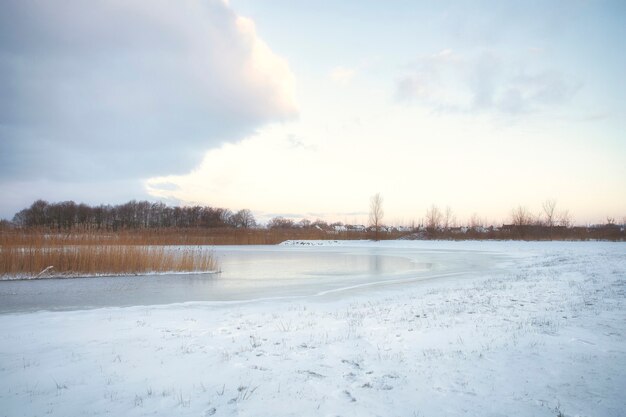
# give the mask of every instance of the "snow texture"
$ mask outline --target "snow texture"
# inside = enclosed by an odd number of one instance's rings
[[[369,288],[330,296],[241,303],[208,302],[71,311],[0,315],[0,416],[82,416],[86,415],[141,416],[458,416],[622,416],[626,414],[626,318],[624,306],[626,291],[626,247],[623,243],[431,242],[330,242],[330,244],[397,248],[400,257],[409,249],[442,249],[507,253],[508,261],[469,275]]]

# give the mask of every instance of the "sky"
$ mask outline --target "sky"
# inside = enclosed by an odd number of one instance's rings
[[[626,3],[619,1],[344,1],[230,0],[179,1],[67,0],[62,2],[6,0],[0,18],[0,218],[8,218],[37,199],[112,204],[145,199],[175,205],[201,204],[238,210],[247,207],[262,221],[275,216],[366,223],[370,197],[379,192],[384,198],[385,224],[419,223],[430,206],[450,207],[461,224],[475,214],[488,223],[508,222],[512,209],[521,205],[538,214],[544,201],[557,200],[557,210],[568,210],[577,223],[595,223],[626,216],[626,26]]]

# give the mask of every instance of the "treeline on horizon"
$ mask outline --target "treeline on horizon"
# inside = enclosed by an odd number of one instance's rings
[[[82,203],[78,204],[73,201],[53,203],[38,199],[31,206],[16,213],[12,220],[14,226],[29,228],[42,228],[62,230],[76,229],[99,230],[119,230],[177,228],[187,229],[224,228],[250,229],[260,227],[250,209],[244,209],[234,212],[228,209],[208,206],[168,206],[161,202],[138,201],[134,200],[118,205],[102,205],[92,206]],[[311,221],[304,219],[297,222],[277,215],[267,223],[267,229],[282,229],[307,228],[328,229],[343,223],[329,224],[321,220]]]
[[[137,201],[133,200],[123,204],[115,205],[102,205],[92,206],[82,203],[78,204],[73,201],[68,201],[52,203],[42,200],[37,200],[31,206],[16,213],[12,221],[14,225],[21,227],[67,230],[74,228],[104,230],[137,229],[181,228],[221,228],[225,227],[242,228],[256,227],[256,220],[250,210],[244,209],[234,212],[227,209],[204,206],[172,207],[160,202]]]
[[[268,231],[282,231],[279,236],[263,236],[262,240],[247,240],[248,243],[272,243],[280,239],[329,238],[359,239],[372,237],[378,230],[381,239],[513,239],[536,240],[566,239],[571,240],[605,239],[610,240],[626,240],[624,225],[618,226],[613,219],[608,219],[605,226],[573,226],[567,211],[557,215],[555,209],[556,201],[548,201],[543,204],[544,215],[533,215],[523,207],[515,208],[511,214],[511,224],[485,226],[475,214],[466,226],[458,226],[449,207],[444,212],[433,205],[418,225],[397,228],[381,226],[376,231],[373,226],[367,227],[335,223],[329,224],[321,220],[311,221],[304,219],[298,222],[282,217],[273,217],[264,229]],[[31,206],[16,213],[11,223],[3,222],[5,226],[30,229],[104,231],[180,229],[191,230],[221,230],[224,235],[220,238],[215,237],[215,243],[224,242],[233,243],[228,230],[244,231],[254,229],[260,232],[258,223],[249,209],[244,209],[234,212],[228,209],[205,206],[169,206],[161,202],[137,201],[133,200],[123,204],[91,206],[83,203],[78,204],[72,201],[52,203],[38,199]]]

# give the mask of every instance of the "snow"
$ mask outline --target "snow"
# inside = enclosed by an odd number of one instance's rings
[[[281,300],[234,302],[200,302],[56,312],[44,311],[0,315],[0,416],[156,415],[169,416],[336,416],[430,416],[447,415],[496,416],[624,416],[626,408],[626,316],[624,306],[626,291],[626,246],[622,243],[590,242],[354,242],[330,241],[303,248],[310,251],[330,246],[379,249],[409,257],[412,251],[465,252],[466,273],[410,282],[360,287],[313,296]],[[471,267],[473,254],[496,254],[500,260],[478,269]]]
[[[62,279],[89,278],[117,277],[140,276],[153,276],[176,275],[203,275],[218,274],[220,271],[214,270],[174,271],[152,271],[133,273],[132,274],[126,273],[64,273],[60,274],[53,272],[54,268],[53,266],[49,266],[35,276],[23,274],[5,275],[0,277],[0,281],[34,281],[39,280]]]

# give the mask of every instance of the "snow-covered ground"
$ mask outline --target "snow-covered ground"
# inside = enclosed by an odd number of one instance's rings
[[[321,244],[381,248],[405,257],[413,250],[445,250],[506,255],[488,268],[468,269],[466,274],[390,285],[370,286],[328,295],[250,302],[200,302],[168,305],[0,315],[0,416],[77,416],[98,415],[129,416],[155,415],[168,416],[454,416],[626,416],[626,245],[622,243],[587,242],[542,243],[503,242],[328,242]]]

